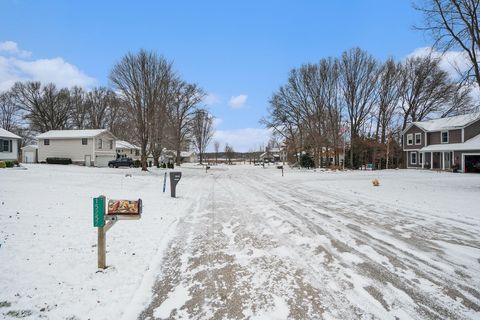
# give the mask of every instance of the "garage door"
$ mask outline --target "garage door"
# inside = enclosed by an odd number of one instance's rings
[[[108,162],[115,159],[115,157],[113,156],[96,156],[95,162],[95,166],[98,167],[106,167],[108,166]]]
[[[465,155],[465,172],[470,173],[480,173],[480,155]]]
[[[26,151],[28,152],[25,152],[25,163],[34,163],[35,159],[35,156],[34,152],[30,151]]]

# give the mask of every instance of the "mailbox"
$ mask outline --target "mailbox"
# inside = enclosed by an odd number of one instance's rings
[[[116,200],[110,199],[108,202],[106,219],[114,221],[119,220],[133,220],[140,219],[141,215],[142,207],[142,199],[134,200]]]
[[[171,171],[169,177],[170,175],[170,183],[171,197],[176,197],[176,186],[179,181],[180,181],[182,173],[180,172]]]

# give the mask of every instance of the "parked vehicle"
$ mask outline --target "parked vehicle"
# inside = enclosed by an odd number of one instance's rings
[[[130,158],[118,158],[118,159],[110,161],[109,160],[108,166],[111,168],[126,167],[130,167],[130,168],[134,166],[134,163],[132,159]]]

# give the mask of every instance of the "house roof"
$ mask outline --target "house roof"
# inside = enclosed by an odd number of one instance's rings
[[[411,123],[404,131],[408,130],[413,124],[420,128],[426,131],[439,131],[444,130],[459,129],[464,127],[470,124],[475,121],[480,119],[480,112],[476,112],[478,113],[473,113],[462,115],[431,120]]]
[[[116,143],[116,148],[121,149],[136,149],[140,150],[140,148],[126,141],[121,140],[117,140]]]
[[[2,128],[0,128],[0,137],[9,138],[18,139],[22,139],[22,138]]]
[[[21,148],[22,150],[31,149],[38,149],[38,145],[27,145]]]
[[[425,152],[429,152],[452,151],[457,151],[476,150],[480,150],[480,135],[478,135],[468,140],[463,143],[440,144],[435,144],[424,147],[419,151]]]
[[[109,131],[106,129],[87,129],[85,130],[51,130],[47,132],[41,134],[37,136],[37,139],[65,139],[88,138],[92,138]]]
[[[195,152],[193,151],[181,151],[180,154],[181,157],[189,157],[195,154]]]

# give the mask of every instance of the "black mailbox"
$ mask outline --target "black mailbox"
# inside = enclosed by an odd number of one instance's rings
[[[176,197],[176,186],[179,181],[180,181],[181,177],[181,172],[177,172],[173,171],[171,172],[170,173],[170,183],[171,197]]]

